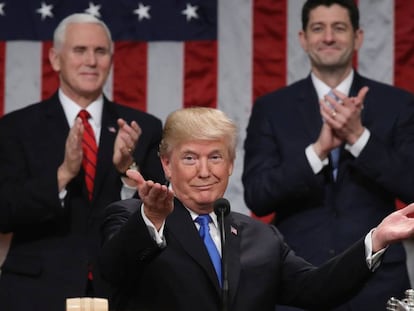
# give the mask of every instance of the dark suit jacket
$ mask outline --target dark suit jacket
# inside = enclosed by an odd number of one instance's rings
[[[101,278],[95,262],[97,253],[101,245],[100,227],[105,206],[120,199],[121,179],[112,162],[113,147],[118,128],[116,120],[121,117],[129,122],[133,120],[137,121],[142,130],[134,157],[143,174],[147,178],[162,181],[164,176],[157,154],[158,146],[161,136],[162,122],[151,115],[104,100],[101,132],[94,192],[92,203],[88,202],[83,170],[67,186],[67,194],[62,206],[58,196],[57,177],[57,168],[63,162],[65,143],[69,130],[69,126],[56,93],[52,98],[4,116],[0,121],[0,232],[14,232],[8,256],[3,266],[0,281],[0,305],[2,310],[43,310],[57,311],[65,309],[65,298],[84,296],[86,291],[88,265],[93,267],[95,293],[99,297],[106,297],[108,293],[108,285]]]
[[[371,137],[359,156],[355,159],[342,145],[337,180],[333,182],[331,166],[327,166],[317,176],[313,172],[304,153],[306,147],[317,140],[322,124],[317,95],[310,77],[262,97],[255,103],[247,130],[243,179],[246,203],[250,209],[258,215],[276,212],[276,224],[288,243],[296,253],[314,264],[319,265],[342,251],[379,223],[385,216],[395,210],[394,202],[397,197],[408,202],[414,201],[414,103],[412,95],[399,89],[364,78],[356,72],[349,94],[354,97],[363,86],[369,87],[362,112],[362,124],[371,131]],[[383,309],[386,301],[390,296],[401,296],[404,290],[410,287],[405,266],[405,252],[399,243],[391,248],[384,258],[383,268],[371,281],[362,296],[362,306],[371,305],[373,310]]]
[[[111,310],[198,311],[209,311],[220,310],[220,288],[209,256],[189,213],[177,199],[174,211],[167,218],[164,231],[167,246],[159,248],[151,236],[141,216],[140,201],[132,199],[118,202],[109,206],[103,229],[105,241],[99,262],[103,276],[114,286],[114,297],[111,301]],[[308,307],[320,311],[337,302],[347,298],[359,289],[361,285],[371,274],[366,265],[363,242],[359,241],[348,251],[318,270],[302,259],[296,256],[284,242],[281,235],[274,226],[266,225],[245,215],[231,212],[225,219],[226,243],[225,250],[228,263],[229,295],[229,311],[273,311],[276,302]]]

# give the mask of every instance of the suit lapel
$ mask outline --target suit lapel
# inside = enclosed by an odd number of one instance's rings
[[[175,239],[179,242],[186,253],[204,270],[219,293],[221,289],[220,288],[216,274],[212,263],[211,263],[209,255],[199,235],[196,227],[189,213],[179,201],[175,199],[175,207],[174,211],[167,219],[168,234],[173,235]]]
[[[113,167],[113,160],[112,162],[114,144],[118,129],[117,120],[119,117],[114,103],[109,102],[105,97],[104,99],[104,104],[102,114],[101,130],[99,144],[97,164],[94,189],[94,199],[100,192],[101,187],[102,189],[103,181],[105,180],[109,170]]]
[[[354,72],[354,78],[351,87],[349,96],[357,96],[362,87],[366,86],[363,80],[364,78],[355,71]],[[361,112],[361,119],[363,124],[365,124],[365,116],[367,109],[370,105],[370,100],[369,91],[364,102],[364,107]]]
[[[225,218],[225,222],[226,240],[225,248],[227,260],[227,264],[229,292],[229,299],[230,305],[233,300],[235,296],[239,281],[240,275],[240,243],[242,231],[240,227],[236,224],[233,219],[232,214],[231,214]]]
[[[309,75],[306,79],[302,81],[303,85],[302,85],[297,88],[298,92],[296,99],[297,100],[293,100],[291,105],[295,105],[294,109],[298,109],[298,116],[301,118],[299,122],[294,121],[294,124],[304,124],[306,132],[309,133],[311,140],[314,141],[319,135],[320,129],[322,125],[322,119],[320,113],[319,104],[319,100],[315,89]]]
[[[47,153],[49,163],[56,163],[60,164],[64,160],[65,145],[66,141],[70,128],[57,94],[56,92],[50,99],[43,103],[38,105],[44,105],[45,116],[47,120],[45,123],[47,128],[46,129],[47,136],[50,141],[47,145],[54,151]]]

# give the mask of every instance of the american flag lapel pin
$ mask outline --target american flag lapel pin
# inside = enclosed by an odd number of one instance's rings
[[[237,229],[232,226],[230,228],[231,233],[236,236],[238,235],[238,233]]]
[[[112,133],[116,133],[116,131],[115,127],[111,126],[108,126],[108,131]]]

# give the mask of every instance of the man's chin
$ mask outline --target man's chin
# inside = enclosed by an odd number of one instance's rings
[[[325,61],[325,62],[321,64],[318,64],[314,67],[318,68],[319,71],[324,72],[337,72],[337,71],[346,69],[348,66],[348,64],[339,63],[338,61]]]

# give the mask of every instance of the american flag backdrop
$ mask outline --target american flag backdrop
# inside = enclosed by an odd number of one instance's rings
[[[57,79],[48,62],[48,49],[51,44],[53,30],[61,19],[70,13],[87,12],[100,18],[108,24],[115,42],[114,66],[105,88],[106,95],[117,102],[147,111],[164,120],[168,113],[180,107],[196,105],[218,107],[230,115],[239,124],[240,136],[236,165],[226,196],[232,203],[232,209],[248,213],[243,200],[241,177],[245,131],[254,98],[306,76],[309,72],[309,63],[299,44],[297,35],[301,26],[300,13],[304,0],[75,0],[0,0],[0,116],[49,96],[57,87]],[[365,41],[356,59],[356,66],[363,75],[414,91],[414,2],[410,0],[358,0],[361,16],[361,26],[365,31]]]

